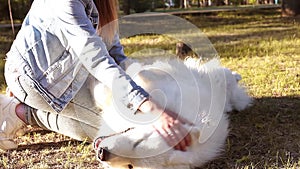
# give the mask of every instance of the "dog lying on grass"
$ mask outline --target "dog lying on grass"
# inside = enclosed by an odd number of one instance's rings
[[[152,99],[173,112],[177,112],[179,116],[191,122],[191,124],[185,124],[185,128],[190,131],[192,138],[192,145],[188,147],[186,152],[175,150],[169,146],[151,125],[151,122],[146,124],[137,122],[140,117],[155,119],[151,114],[142,114],[130,115],[119,111],[112,102],[112,94],[110,90],[104,86],[100,86],[93,92],[99,96],[99,92],[108,97],[97,103],[102,107],[103,111],[101,124],[102,128],[99,132],[99,138],[95,140],[95,147],[103,167],[109,168],[160,169],[188,169],[200,166],[216,157],[222,152],[228,133],[228,129],[229,121],[226,113],[235,109],[239,111],[244,109],[251,103],[251,99],[247,94],[244,88],[237,83],[242,79],[240,75],[220,66],[217,60],[213,59],[205,64],[200,64],[200,60],[188,58],[183,62],[178,60],[172,59],[164,61],[157,61],[148,65],[143,65],[139,63],[134,63],[127,69],[127,73],[131,76],[136,83],[141,86],[150,93]]]

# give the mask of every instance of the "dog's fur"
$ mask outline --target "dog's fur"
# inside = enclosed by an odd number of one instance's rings
[[[175,150],[167,145],[165,141],[160,136],[150,125],[137,124],[130,120],[123,118],[112,105],[111,100],[111,92],[104,86],[95,89],[95,93],[109,96],[101,102],[103,103],[99,103],[104,110],[102,122],[102,128],[99,132],[99,136],[105,136],[119,132],[126,131],[122,133],[103,139],[99,146],[108,149],[111,153],[107,161],[100,162],[108,168],[124,168],[169,169],[186,169],[200,166],[219,155],[225,143],[228,133],[228,129],[229,121],[226,113],[234,109],[241,110],[247,107],[251,103],[251,99],[247,94],[244,88],[237,83],[241,79],[240,75],[220,66],[216,59],[202,65],[198,59],[188,59],[183,62],[176,60],[158,61],[148,65],[142,65],[138,63],[134,63],[127,69],[127,73],[132,74],[132,70],[141,69],[137,76],[132,76],[135,82],[148,91],[154,100],[170,110],[179,113],[180,116],[194,124],[195,125],[184,125],[189,130],[192,137],[192,145],[184,152]],[[146,115],[139,114],[135,116],[147,116],[154,119],[150,114]],[[126,129],[135,127],[129,131]],[[212,132],[205,130],[213,130]]]

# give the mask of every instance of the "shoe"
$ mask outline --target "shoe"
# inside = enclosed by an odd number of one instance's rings
[[[0,149],[4,150],[15,149],[19,146],[15,143],[13,139],[19,136],[24,134],[26,125],[16,114],[15,111],[16,106],[20,103],[18,100],[13,97],[9,97],[5,95],[1,94],[0,95]]]

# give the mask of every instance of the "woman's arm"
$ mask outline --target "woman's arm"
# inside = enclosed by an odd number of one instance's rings
[[[120,42],[119,36],[117,33],[114,37],[114,38],[111,44],[108,48],[110,56],[114,58],[115,62],[119,65],[124,61],[129,58],[124,54],[124,49]]]
[[[113,98],[118,100],[135,112],[140,105],[140,104],[148,98],[148,93],[140,87],[121,69],[110,55],[102,38],[98,36],[95,29],[86,12],[86,6],[81,1],[71,0],[56,0],[60,5],[53,10],[55,10],[54,14],[57,16],[61,31],[65,40],[65,45],[68,46],[70,53],[77,56],[86,69],[97,79],[110,88],[116,93],[118,98]],[[117,62],[121,60],[123,56],[117,56]],[[113,50],[121,50],[119,45]],[[86,5],[92,5],[91,3]]]

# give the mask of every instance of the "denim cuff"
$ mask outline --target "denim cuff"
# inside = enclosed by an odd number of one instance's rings
[[[128,94],[129,103],[127,105],[128,108],[133,111],[136,112],[142,103],[148,99],[149,99],[149,95],[145,90],[138,86],[134,91],[130,92],[129,96]]]

